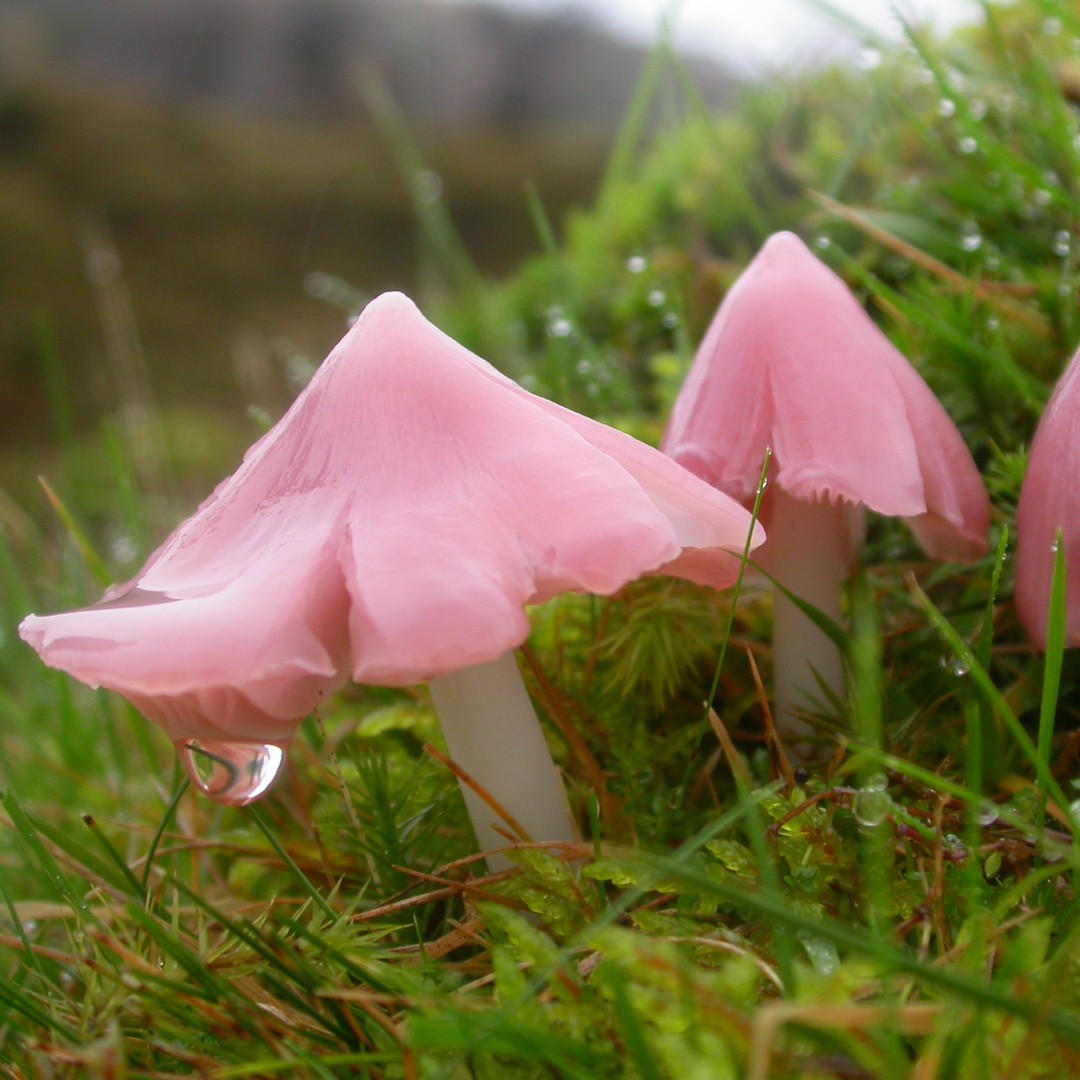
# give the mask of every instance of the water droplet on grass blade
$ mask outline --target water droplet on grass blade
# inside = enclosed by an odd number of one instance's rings
[[[279,745],[242,742],[208,741],[189,739],[177,743],[178,754],[193,783],[202,794],[223,805],[242,806],[254,801],[266,793],[280,772],[284,761],[284,748]]]
[[[857,822],[864,827],[872,828],[880,825],[885,822],[892,807],[891,799],[886,791],[874,788],[866,788],[858,791],[852,801],[852,812]]]
[[[885,791],[888,786],[888,778],[885,773],[880,772],[872,774],[865,782],[864,787],[866,791]]]
[[[986,801],[980,805],[976,815],[976,819],[980,825],[985,826],[991,825],[998,820],[999,814],[997,806],[993,802]]]

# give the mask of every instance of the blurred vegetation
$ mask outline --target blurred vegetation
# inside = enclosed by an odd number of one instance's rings
[[[207,424],[254,404],[276,415],[298,387],[281,374],[295,359],[314,364],[343,332],[343,313],[324,298],[345,292],[358,305],[366,293],[396,286],[415,291],[419,248],[412,196],[379,135],[368,120],[328,123],[262,120],[208,107],[173,107],[134,94],[51,80],[0,90],[0,297],[0,484],[29,498],[18,477],[27,452],[35,458],[61,434],[49,423],[44,353],[56,364],[72,405],[65,421],[83,433],[126,401],[133,367],[143,371],[148,393],[171,409],[197,406],[210,412]],[[527,181],[535,183],[559,206],[584,199],[598,171],[603,150],[599,137],[569,138],[554,155],[543,138],[493,132],[461,134],[431,154],[432,182],[440,185],[487,273],[506,269],[533,241],[523,193]],[[251,438],[250,426],[221,447],[227,460]]]
[[[653,439],[716,302],[768,233],[791,227],[847,280],[948,406],[984,469],[994,502],[993,554],[974,567],[930,566],[900,525],[876,520],[850,594],[850,699],[817,720],[828,762],[796,770],[766,732],[760,677],[769,685],[768,598],[750,585],[737,600],[672,582],[642,582],[609,599],[564,597],[537,611],[523,665],[564,769],[586,840],[566,861],[541,848],[519,850],[512,874],[481,876],[453,781],[421,749],[439,736],[424,695],[351,687],[298,735],[285,779],[258,809],[222,810],[184,791],[163,739],[121,702],[45,669],[14,637],[22,613],[84,603],[97,587],[70,529],[41,526],[14,501],[0,501],[0,771],[7,827],[0,850],[0,933],[8,979],[0,985],[0,1064],[11,1076],[436,1077],[848,1078],[1000,1080],[1080,1073],[1078,665],[1067,653],[1059,681],[1021,635],[1011,605],[1014,509],[1028,441],[1050,388],[1078,338],[1080,12],[1055,0],[986,5],[984,25],[938,44],[913,33],[900,47],[866,38],[859,67],[813,73],[746,90],[733,110],[711,117],[685,92],[680,121],[656,140],[644,124],[669,58],[661,47],[646,70],[591,207],[561,219],[542,187],[525,206],[542,252],[497,284],[478,278],[455,235],[449,185],[420,187],[420,250],[439,322],[534,389]],[[68,433],[52,479],[113,577],[129,574],[188,505],[170,494],[170,420],[158,425],[137,395],[102,428],[98,486],[79,476],[83,438],[65,419],[63,373],[52,378],[54,423]],[[392,151],[424,178],[406,133],[397,128]],[[335,267],[359,291],[389,285]],[[703,719],[701,703],[715,677],[717,715]]]

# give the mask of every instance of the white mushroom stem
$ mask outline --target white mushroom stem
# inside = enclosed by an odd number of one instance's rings
[[[475,666],[429,681],[429,689],[452,760],[504,808],[531,840],[574,842],[578,840],[562,779],[552,758],[519,671],[512,651],[490,663]],[[509,841],[493,827],[497,825],[505,832],[513,831],[488,803],[464,782],[459,782],[481,851],[506,847]],[[492,871],[513,865],[502,855],[486,857]]]
[[[841,623],[841,589],[861,537],[862,508],[847,501],[802,501],[777,488],[768,493],[771,502],[763,564],[782,586],[833,620]],[[778,733],[796,743],[812,729],[800,715],[829,700],[823,688],[842,700],[845,692],[843,659],[839,648],[792,602],[778,590],[775,599],[773,629],[774,678],[774,712]]]

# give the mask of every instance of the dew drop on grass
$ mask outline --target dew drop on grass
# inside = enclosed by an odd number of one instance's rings
[[[967,252],[975,252],[983,245],[983,236],[977,231],[967,231],[962,236],[960,240],[960,247]]]
[[[1075,824],[1080,828],[1080,798],[1079,798],[1070,803],[1069,810],[1070,816]]]
[[[1070,255],[1071,245],[1071,234],[1066,230],[1058,230],[1055,235],[1052,247],[1054,254],[1064,257]]]
[[[967,155],[974,154],[978,147],[977,140],[971,136],[963,136],[957,143],[957,148],[960,153]]]
[[[863,788],[856,793],[852,801],[852,812],[857,822],[864,827],[872,828],[880,825],[885,822],[892,807],[892,802],[886,790],[875,788]]]
[[[961,658],[954,655],[943,656],[940,661],[941,665],[947,669],[952,674],[957,677],[963,677],[969,674],[970,666]]]
[[[649,305],[653,307],[661,307],[665,302],[667,298],[663,290],[657,289],[653,289],[647,295],[646,300]]]
[[[954,100],[948,98],[944,98],[939,101],[937,111],[939,116],[944,117],[951,117],[955,115],[956,111],[956,104]]]
[[[634,255],[627,259],[626,266],[627,271],[634,274],[639,274],[645,271],[648,264],[646,258],[641,255]]]
[[[983,826],[987,826],[992,824],[998,820],[999,812],[997,806],[989,800],[980,804],[976,817],[978,823]]]
[[[280,772],[285,758],[284,749],[281,745],[187,739],[177,743],[178,754],[193,783],[202,794],[223,805],[243,806],[259,798],[266,793]]]
[[[828,249],[831,245],[831,240],[828,236],[820,235],[814,240],[814,246],[819,250],[823,251]]]

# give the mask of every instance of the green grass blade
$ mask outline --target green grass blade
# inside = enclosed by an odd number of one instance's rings
[[[916,601],[924,610],[956,657],[968,668],[971,678],[1005,725],[1017,746],[1033,768],[1042,788],[1063,808],[1068,808],[1069,801],[1013,710],[969,646],[917,584],[912,582],[911,589]]]
[[[1066,572],[1063,536],[1059,528],[1055,541],[1047,626],[1047,635],[1037,741],[1037,754],[1049,773],[1056,712],[1059,698],[1065,641],[1066,605]],[[1047,790],[1041,787],[1037,809],[1037,823],[1040,830],[1045,822]],[[1062,809],[1068,809],[1068,803],[1062,803]]]

